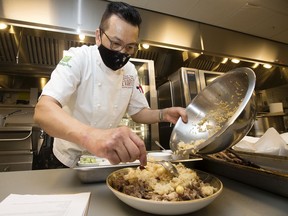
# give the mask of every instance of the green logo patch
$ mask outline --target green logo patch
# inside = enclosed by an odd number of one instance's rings
[[[66,63],[69,62],[72,57],[70,56],[64,56],[61,61]]]
[[[71,64],[70,66],[68,62],[72,59],[72,56],[64,56],[61,60],[59,64],[65,66],[67,66],[71,68]]]

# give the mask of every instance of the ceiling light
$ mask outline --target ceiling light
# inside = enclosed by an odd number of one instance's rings
[[[240,60],[235,58],[231,60],[233,63],[237,64],[241,61]]]
[[[143,46],[142,47],[145,49],[149,49],[150,45],[146,43],[145,43],[141,45]]]
[[[224,59],[220,62],[223,64],[227,63],[228,59],[229,58],[222,58]]]
[[[189,59],[188,51],[183,51],[182,54],[183,62],[184,62]]]
[[[81,33],[80,35],[79,33],[79,37],[80,41],[84,41],[85,37],[85,34]]]
[[[40,85],[41,91],[47,83],[48,82],[48,78],[41,77],[40,80]]]
[[[272,65],[268,64],[264,64],[263,67],[267,69],[273,68],[272,67]]]
[[[4,23],[0,23],[0,29],[5,29],[9,26],[8,25]]]
[[[254,69],[258,67],[259,65],[259,63],[254,63],[251,67]]]

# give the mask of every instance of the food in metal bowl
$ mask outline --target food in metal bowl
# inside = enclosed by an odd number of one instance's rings
[[[186,108],[186,112],[188,116],[188,122],[184,124],[181,118],[179,118],[172,131],[169,144],[171,149],[175,152],[175,151],[192,153],[209,154],[220,152],[232,146],[241,140],[249,131],[252,127],[256,116],[256,104],[254,91],[256,80],[255,73],[249,68],[237,68],[218,77],[201,91],[197,95]]]

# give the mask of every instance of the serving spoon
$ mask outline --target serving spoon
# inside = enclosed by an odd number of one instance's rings
[[[162,166],[171,174],[176,177],[180,176],[179,175],[178,171],[174,165],[169,161],[161,160],[163,161],[149,161],[151,160],[147,161],[151,163],[156,163],[161,165]],[[145,169],[145,166],[140,165],[140,169]]]
[[[180,176],[179,175],[178,170],[176,168],[171,162],[167,161],[155,161],[155,162],[160,164],[161,165],[171,174],[176,177]]]
[[[168,161],[163,160],[161,161],[153,161],[154,163],[158,163],[164,167],[168,172],[174,176],[177,176],[175,177],[179,176],[179,174],[176,168],[172,163]],[[156,140],[155,139],[155,144],[163,150],[166,151],[166,149]]]
[[[155,144],[163,150],[165,151],[166,149],[156,140],[155,139]]]

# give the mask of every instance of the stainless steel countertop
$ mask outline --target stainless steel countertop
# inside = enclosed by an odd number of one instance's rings
[[[11,193],[18,194],[57,194],[87,192],[91,192],[91,196],[88,215],[91,216],[99,215],[106,216],[110,215],[125,216],[133,216],[137,215],[142,216],[146,216],[151,215],[132,208],[118,200],[108,188],[105,183],[86,184],[82,184],[76,175],[76,171],[72,169],[53,169],[49,170],[38,170],[28,171],[6,172],[0,173],[0,202]],[[288,198],[287,198],[255,188],[245,184],[237,182],[221,176],[217,176],[222,182],[224,186],[223,192],[216,200],[206,207],[198,211],[187,215],[200,216],[240,216],[247,215],[252,216],[261,215],[286,216],[288,212]]]

